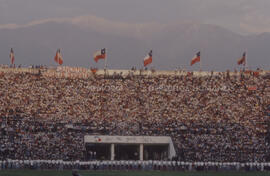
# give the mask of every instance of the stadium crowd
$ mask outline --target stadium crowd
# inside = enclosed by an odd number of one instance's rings
[[[194,76],[190,73],[181,76],[173,75],[148,76],[136,75],[130,75],[126,77],[97,75],[85,79],[73,78],[62,78],[48,77],[43,74],[0,72],[0,156],[0,160],[10,159],[27,160],[62,160],[67,161],[86,160],[85,155],[86,151],[83,141],[83,136],[91,134],[110,135],[131,135],[172,136],[177,152],[177,160],[188,162],[264,162],[270,161],[270,79],[259,75],[252,75],[243,73],[238,76],[233,76],[226,72],[217,75],[201,76]]]

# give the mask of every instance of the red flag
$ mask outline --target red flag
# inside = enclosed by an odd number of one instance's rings
[[[257,90],[257,86],[249,86],[248,89],[249,91],[253,91]]]
[[[152,50],[151,50],[144,59],[144,67],[145,67],[150,64],[152,63]]]
[[[245,70],[244,73],[246,74],[250,74],[254,71],[250,70]]]
[[[198,62],[200,62],[200,52],[197,52],[199,53],[195,53],[197,54],[192,58],[190,66],[191,65],[192,66],[194,64]]]
[[[256,77],[260,75],[260,72],[256,71],[254,71],[253,74],[253,76],[257,76]]]
[[[62,56],[60,52],[60,49],[57,50],[57,51],[54,59],[56,63],[59,63],[57,64],[62,65],[63,64],[63,60]]]
[[[242,64],[245,65],[246,63],[246,53],[245,51],[240,59],[239,58],[237,62],[239,66],[240,65]]]
[[[14,52],[12,48],[11,47],[10,56],[11,63],[13,66],[15,59]]]
[[[94,53],[94,61],[97,62],[98,62],[99,59],[106,59],[106,49],[104,48]]]
[[[94,74],[97,74],[95,73],[99,70],[96,68],[91,68],[91,72]]]
[[[187,72],[187,76],[193,76],[193,72]]]

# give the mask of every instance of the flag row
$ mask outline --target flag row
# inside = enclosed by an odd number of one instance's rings
[[[96,63],[100,60],[103,59],[103,60],[107,59],[106,47],[101,49],[95,52],[93,58]],[[150,52],[144,57],[143,62],[144,67],[145,67],[153,62],[152,51],[151,49]],[[61,54],[60,49],[58,49],[54,58],[54,60],[57,64],[62,65],[63,63],[63,58]],[[195,56],[191,59],[190,66],[191,66],[197,63],[201,62],[201,53],[200,51],[195,54]],[[246,52],[244,52],[241,58],[238,59],[237,62],[238,65],[246,65]],[[12,65],[13,65],[15,61],[15,57],[14,53],[13,48],[11,48],[10,55],[10,60]]]

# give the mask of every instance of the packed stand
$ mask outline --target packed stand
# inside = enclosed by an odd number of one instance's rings
[[[83,136],[92,134],[109,135],[136,135],[159,136],[172,136],[177,152],[177,160],[188,162],[261,162],[270,161],[270,115],[270,79],[262,76],[254,76],[243,74],[239,76],[232,76],[227,73],[201,77],[190,74],[179,76],[174,75],[166,76],[131,76],[126,77],[97,75],[86,79],[76,79],[47,77],[42,74],[20,73],[0,73],[0,122],[1,126],[0,137],[0,160],[10,159],[27,160],[61,160],[68,161],[85,160],[85,154],[86,150],[83,141]]]

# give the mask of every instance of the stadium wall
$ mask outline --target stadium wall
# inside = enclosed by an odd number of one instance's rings
[[[171,137],[165,136],[107,136],[93,135],[95,136],[90,135],[86,135],[84,138],[84,142],[87,143],[104,143],[113,145],[116,144],[139,144],[142,146],[145,144],[168,144],[169,146],[168,151],[168,155],[169,159],[171,159],[176,156],[176,153]],[[140,146],[140,155],[141,157],[143,153],[142,149]],[[139,159],[143,161],[142,157]],[[111,154],[112,156],[115,154]],[[111,159],[114,160],[114,158]]]

